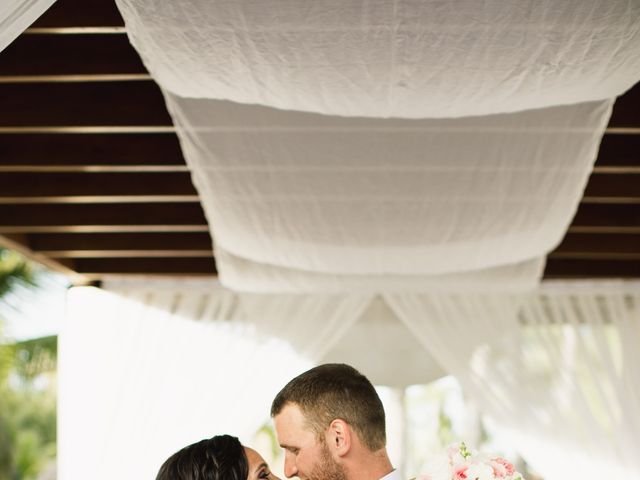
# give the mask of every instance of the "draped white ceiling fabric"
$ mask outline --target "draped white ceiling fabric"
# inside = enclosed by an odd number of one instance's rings
[[[494,114],[613,98],[631,87],[640,73],[640,3],[634,0],[537,0],[497,1],[336,0],[315,2],[288,0],[218,2],[206,0],[175,0],[167,3],[150,0],[115,0],[127,24],[128,35],[151,73],[162,87],[182,97],[225,99],[237,102],[334,115],[415,118],[436,118]]]
[[[384,380],[394,374],[384,360],[407,362],[417,370],[396,376],[396,384],[454,372],[481,405],[519,433],[523,451],[553,480],[564,467],[551,455],[540,454],[535,442],[552,441],[579,460],[600,458],[606,466],[618,462],[626,473],[639,471],[626,446],[638,444],[638,358],[631,345],[638,337],[636,312],[623,305],[632,297],[524,294],[539,283],[546,254],[560,242],[579,204],[615,99],[640,78],[640,3],[633,0],[451,1],[376,0],[236,2],[116,0],[125,20],[129,37],[163,92],[210,226],[221,284],[240,292],[175,288],[163,292],[150,285],[126,295],[132,286],[111,292],[80,291],[61,345],[61,478],[71,480],[95,471],[107,478],[151,478],[161,461],[177,447],[218,432],[245,434],[258,425],[274,392],[299,369],[315,361],[347,359]],[[77,393],[78,378],[98,387]],[[592,462],[581,479],[602,467]],[[376,347],[381,354],[362,362]]]
[[[385,300],[442,367],[460,380],[466,392],[511,435],[520,452],[547,480],[622,478],[640,478],[640,462],[637,452],[640,434],[640,284],[636,282],[625,285],[551,284],[529,294],[495,295],[398,294],[385,296]]]
[[[26,29],[57,0],[3,0],[0,3],[0,52],[6,47]]]
[[[397,282],[429,284],[423,277],[508,266],[517,276],[517,264],[531,272],[531,260],[544,256],[562,239],[578,205],[611,112],[611,100],[506,114],[458,119],[415,120],[348,118],[287,111],[215,100],[185,99],[166,92],[165,96],[212,231],[221,281],[232,289],[251,290],[264,277],[263,286],[275,290],[289,274],[305,278],[300,290],[309,290],[315,281],[318,290],[339,286],[341,279],[323,276],[360,276],[359,286],[381,291],[380,276],[390,288]]]

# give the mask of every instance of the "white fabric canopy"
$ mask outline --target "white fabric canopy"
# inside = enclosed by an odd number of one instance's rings
[[[286,287],[289,273],[302,291],[340,287],[340,276],[360,275],[359,286],[380,291],[380,275],[389,288],[414,281],[424,286],[435,281],[420,277],[508,266],[517,278],[519,267],[536,270],[533,261],[554,248],[564,235],[577,207],[597,153],[597,149],[611,110],[611,100],[483,117],[441,120],[389,120],[335,117],[236,104],[224,101],[184,99],[166,92],[166,98],[213,234],[221,282],[238,290]]]
[[[629,89],[640,75],[640,3],[634,0],[544,0],[490,1],[340,0],[313,2],[290,0],[218,2],[203,0],[175,0],[167,3],[150,0],[117,0],[130,38],[150,72],[162,87],[182,97],[210,98],[335,115],[416,118],[456,117],[508,112],[612,98]]]
[[[266,416],[273,393],[302,368],[316,361],[346,359],[379,378],[389,378],[400,359],[416,369],[396,377],[397,384],[454,372],[480,404],[516,432],[523,451],[550,480],[569,477],[560,458],[539,453],[540,441],[551,441],[580,464],[582,478],[606,478],[602,464],[636,475],[639,467],[626,446],[638,444],[638,359],[631,342],[638,337],[637,296],[523,294],[540,280],[545,255],[561,241],[579,203],[615,98],[640,78],[640,3],[632,0],[519,0],[506,7],[503,2],[380,0],[326,2],[270,1],[267,6],[253,2],[117,0],[131,40],[163,91],[212,231],[221,283],[240,291],[278,294],[232,293],[217,287],[205,292],[196,288],[115,288],[112,293],[76,289],[69,324],[61,343],[60,468],[62,480],[85,478],[87,470],[110,478],[150,478],[164,459],[180,446],[216,433],[248,434]],[[381,352],[366,361],[360,350]],[[78,379],[93,387],[77,392]]]
[[[26,29],[57,0],[3,0],[0,3],[0,52],[6,47]]]
[[[476,400],[484,413],[491,415],[512,437],[519,451],[548,480],[622,478],[640,478],[640,462],[637,452],[640,433],[640,283],[627,285],[550,285],[538,292],[515,295],[478,295],[410,294],[385,296],[386,301],[443,368],[457,377],[468,395]]]

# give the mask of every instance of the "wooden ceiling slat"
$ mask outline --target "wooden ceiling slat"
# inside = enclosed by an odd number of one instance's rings
[[[609,259],[580,259],[548,258],[544,274],[545,279],[565,278],[569,279],[574,278],[604,278],[608,277],[621,278],[629,278],[640,277],[640,260],[635,260],[621,259],[617,260]]]
[[[640,204],[589,204],[581,203],[572,223],[572,226],[604,227],[608,226],[619,227],[640,227]]]
[[[44,166],[67,165],[110,165],[119,166],[142,165],[185,165],[177,136],[173,133],[133,134],[0,134],[0,165],[40,165]]]
[[[120,204],[36,204],[0,205],[0,227],[22,226],[26,227],[78,225],[198,225],[207,226],[200,203],[193,203],[158,203],[152,204],[142,203]],[[581,204],[571,226],[578,227],[623,227],[640,228],[640,204],[622,205]]]
[[[59,0],[42,15],[32,26],[37,28],[62,27],[80,27],[103,26],[123,26],[124,22],[113,0]]]
[[[640,83],[638,83],[623,95],[618,98],[614,105],[609,125],[611,127],[640,127]]]
[[[198,233],[176,233],[167,232],[163,233],[98,233],[90,234],[86,233],[66,234],[32,234],[21,240],[27,243],[33,251],[77,250],[131,250],[135,249],[164,250],[200,250],[211,249],[212,243],[210,235],[206,232]]]
[[[152,81],[119,82],[35,83],[0,84],[0,127],[51,126],[172,126],[171,119],[166,109],[159,87]]]
[[[190,172],[93,173],[4,173],[0,174],[0,198],[5,197],[73,196],[109,196],[180,195],[193,196],[197,193],[191,181]]]
[[[572,224],[567,231],[570,233],[580,233],[593,235],[614,234],[619,234],[628,235],[640,233],[640,226],[619,226],[615,225],[605,226],[579,226]]]
[[[44,225],[32,226],[28,225],[10,226],[4,226],[0,225],[0,235],[6,236],[8,235],[31,234],[38,233],[45,234],[68,233],[111,233],[140,232],[208,232],[208,226],[204,224],[198,223],[196,224],[109,224],[99,225],[93,224],[71,225]]]
[[[33,251],[76,250],[129,250],[146,248],[152,250],[202,250],[211,248],[212,241],[209,233],[115,233],[33,234],[21,237],[22,243],[27,243]],[[632,234],[591,234],[569,233],[553,253],[640,253],[640,233]]]
[[[569,259],[592,260],[640,260],[640,253],[631,253],[609,252],[591,252],[587,253],[583,252],[552,252],[547,258],[560,259]]]
[[[177,258],[189,257],[194,258],[213,258],[213,253],[211,249],[206,250],[152,250],[148,249],[128,250],[83,250],[68,250],[40,251],[37,253],[58,259],[103,258],[168,258],[172,257]]]
[[[574,233],[567,233],[561,243],[552,253],[635,253],[640,253],[640,234],[596,234]]]
[[[151,80],[138,81],[79,82],[75,83],[14,83],[0,84],[0,104],[4,105],[0,113],[0,126],[78,126],[85,125],[98,126],[172,126],[171,119],[166,109],[158,86]],[[640,89],[636,88],[626,102],[620,101],[614,111],[610,125],[615,127],[624,126],[640,127]]]
[[[640,198],[640,173],[634,174],[605,174],[595,173],[590,176],[584,195],[588,197],[636,197]]]
[[[205,275],[216,275],[216,271],[215,262],[213,258],[208,259],[199,257],[180,257],[176,258],[109,258],[105,259],[95,258],[84,258],[74,259],[74,265],[75,269],[78,273],[85,274],[91,277],[97,274],[155,274],[186,275],[192,274]]]
[[[32,252],[26,245],[22,236],[16,235],[0,235],[0,246],[17,251],[28,258],[41,264],[54,271],[59,272],[67,276],[74,281],[82,280],[73,268],[73,261],[69,259],[61,259],[60,261],[56,261],[44,255]]]
[[[0,53],[0,76],[39,76],[93,74],[141,74],[148,73],[136,52],[129,43],[127,36],[123,34],[31,35],[22,35]]]
[[[608,134],[603,137],[597,159],[596,165],[604,167],[609,166],[636,166],[640,167],[640,135],[614,135]],[[640,117],[639,113],[636,117]]]
[[[177,136],[173,133],[120,134],[108,133],[97,134],[81,133],[10,134],[0,134],[0,166],[13,165],[17,166],[32,165],[50,166],[81,165],[127,166],[138,165],[185,165]],[[640,167],[640,135],[604,135],[596,167]]]
[[[103,195],[128,195],[132,196],[155,195],[197,195],[189,172],[162,172],[116,173],[106,172],[96,173],[92,172],[78,173],[48,173],[7,172],[0,174],[0,197],[17,197]],[[609,174],[592,174],[584,194],[589,197],[640,197],[640,173],[623,175]]]
[[[75,271],[84,275],[123,274],[164,274],[179,275],[199,274],[216,275],[214,259],[180,257],[175,258],[109,258],[105,259],[95,258],[82,258],[74,259],[73,263]],[[625,278],[640,277],[640,260],[585,260],[563,259],[548,259],[543,278],[597,278],[610,277]]]
[[[156,203],[152,204],[142,203],[120,204],[36,204],[0,205],[0,231],[5,227],[17,226],[34,227],[40,226],[115,225],[206,225],[206,220],[200,203]]]

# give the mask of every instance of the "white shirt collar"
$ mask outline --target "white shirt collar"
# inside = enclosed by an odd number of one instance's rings
[[[380,479],[381,480],[401,480],[400,474],[398,470],[395,469]]]

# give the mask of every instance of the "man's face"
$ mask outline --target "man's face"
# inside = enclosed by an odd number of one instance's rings
[[[304,416],[297,404],[288,403],[279,414],[274,417],[274,422],[279,444],[285,451],[285,465],[284,472],[287,478],[297,476],[302,480],[346,480],[345,470],[336,462],[324,440],[318,441],[317,435],[306,424]]]

